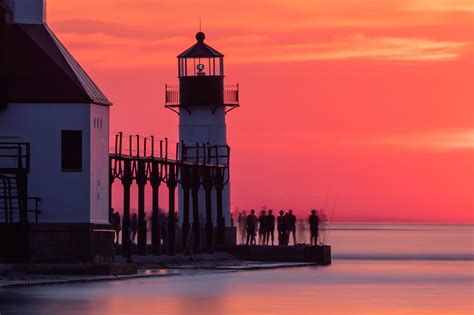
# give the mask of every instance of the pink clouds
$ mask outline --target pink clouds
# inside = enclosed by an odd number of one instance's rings
[[[108,0],[74,2],[49,0],[50,22],[62,33],[64,40],[88,64],[95,67],[112,68],[120,66],[125,68],[142,67],[161,67],[170,64],[166,56],[174,56],[186,40],[185,34],[192,34],[196,29],[199,18],[204,20],[204,28],[213,44],[232,54],[227,63],[298,61],[344,59],[425,61],[454,59],[472,51],[472,34],[466,31],[471,25],[472,12],[465,10],[469,5],[463,1],[434,1],[431,6],[422,1],[387,1],[377,6],[371,3],[338,1],[209,1],[202,3],[191,1],[133,1],[133,5],[127,1],[116,2]],[[110,64],[110,58],[118,61]]]

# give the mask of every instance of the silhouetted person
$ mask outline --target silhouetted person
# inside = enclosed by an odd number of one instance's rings
[[[272,213],[272,210],[270,210],[269,209],[268,214],[266,217],[266,229],[267,227],[266,234],[267,238],[266,240],[266,244],[269,244],[270,242],[270,237],[272,246],[274,245],[274,239],[275,221],[275,217]]]
[[[282,210],[280,210],[279,214],[280,214],[277,218],[277,225],[278,239],[279,245],[284,245],[283,243],[283,239],[285,231],[285,220],[284,211]]]
[[[255,215],[255,210],[252,209],[250,215],[247,216],[246,221],[246,228],[247,236],[246,245],[254,245],[256,244],[256,240],[257,224],[258,220],[256,216]]]
[[[262,245],[264,245],[266,240],[266,233],[267,228],[266,224],[267,222],[266,217],[265,210],[262,210],[260,216],[258,217],[259,229],[258,228],[259,234],[259,243]]]
[[[288,236],[289,238],[290,234],[293,234],[293,240],[295,246],[297,244],[296,239],[296,217],[293,213],[291,209],[288,211],[287,220],[287,226]]]
[[[192,256],[193,252],[194,242],[194,238],[192,226],[190,224],[188,231],[186,241],[186,245],[183,253],[186,255]]]
[[[167,231],[167,226],[166,221],[167,223],[167,217],[164,212],[164,210],[159,210],[159,215],[160,233],[160,245],[162,239],[166,239]]]
[[[119,240],[119,234],[121,230],[121,218],[119,213],[118,212],[114,212],[112,218],[112,225],[113,229],[115,232],[115,244],[118,244]]]
[[[289,214],[287,211],[284,215],[283,219],[284,227],[284,231],[282,237],[282,245],[289,245],[289,237],[291,232],[289,220]]]
[[[305,241],[304,237],[305,225],[305,220],[303,219],[297,219],[297,230],[299,231],[298,235],[297,240],[298,243],[302,243],[302,245]]]
[[[238,221],[238,225],[242,245],[245,241],[246,235],[246,217],[247,219],[246,211],[244,210],[239,214]]]
[[[136,213],[135,212],[132,216],[130,223],[130,227],[131,239],[133,241],[135,241],[135,238],[137,234],[138,224],[138,218]]]
[[[317,213],[315,209],[314,208],[311,212],[311,215],[309,216],[310,234],[310,244],[316,246],[317,244],[319,228],[319,218]]]

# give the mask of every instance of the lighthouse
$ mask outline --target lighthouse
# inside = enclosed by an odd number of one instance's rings
[[[178,71],[179,87],[166,85],[166,107],[179,114],[179,141],[187,145],[197,145],[204,144],[208,145],[227,146],[226,114],[239,106],[239,92],[238,85],[224,85],[224,55],[205,43],[206,35],[202,32],[198,32],[195,37],[197,41],[194,45],[177,56],[178,62]],[[231,226],[230,203],[230,184],[224,186],[222,197],[223,214],[226,228]],[[205,190],[201,188],[198,195],[199,219],[200,223],[204,223],[205,209]],[[216,221],[216,191],[212,191],[213,208],[212,219],[215,227]],[[178,192],[180,214],[183,210],[183,193],[182,189]],[[200,152],[198,148],[194,154],[202,156],[206,152]]]

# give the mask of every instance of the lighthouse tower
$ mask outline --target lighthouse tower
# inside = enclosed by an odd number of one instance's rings
[[[179,88],[166,85],[166,106],[179,114],[179,139],[181,143],[190,144],[227,145],[226,118],[226,113],[239,106],[238,97],[238,86],[224,86],[224,55],[205,43],[205,36],[204,32],[197,32],[196,37],[197,42],[190,48],[178,55],[178,70]],[[225,185],[223,193],[223,212],[226,226],[230,226],[230,185]],[[201,187],[199,194],[199,212],[202,219],[205,215],[205,196],[204,191]],[[215,191],[213,191],[213,215],[213,223],[216,224],[216,202]],[[179,209],[182,214],[183,192],[179,190]],[[204,219],[198,220],[203,223]]]

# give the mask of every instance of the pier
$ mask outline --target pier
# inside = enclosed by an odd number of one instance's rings
[[[249,246],[245,245],[238,245],[234,246],[227,247],[227,252],[238,258],[250,261],[281,262],[309,262],[321,265],[331,265],[331,247],[326,245],[311,246],[307,245],[289,246],[269,246],[253,245]]]

